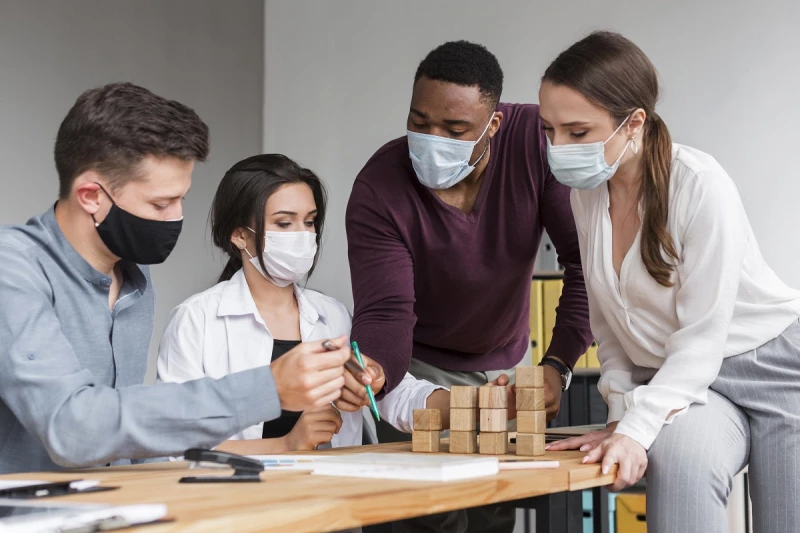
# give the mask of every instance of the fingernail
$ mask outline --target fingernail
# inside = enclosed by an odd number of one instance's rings
[[[552,445],[546,445],[545,448],[545,450],[549,450],[551,446]]]
[[[581,446],[579,450],[583,452],[588,450],[591,447],[587,444],[586,444],[582,446]]]
[[[588,457],[584,457],[582,460],[582,464],[583,462],[584,464],[588,461]]]
[[[606,465],[605,464],[602,468],[602,472],[604,475],[608,473],[609,471],[609,467]]]

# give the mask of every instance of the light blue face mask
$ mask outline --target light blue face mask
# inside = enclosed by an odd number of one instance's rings
[[[548,136],[547,139],[547,152],[550,169],[556,179],[563,184],[571,188],[580,189],[594,189],[604,183],[612,177],[616,171],[622,158],[633,141],[629,139],[616,161],[611,165],[606,164],[604,149],[605,144],[611,140],[628,120],[628,116],[606,141],[582,144],[570,144],[553,146]],[[638,151],[634,143],[634,154]]]
[[[407,131],[410,159],[419,181],[428,188],[440,190],[452,187],[468,176],[486,153],[487,147],[474,163],[470,165],[469,160],[474,148],[487,131],[491,122],[491,118],[480,137],[475,141],[466,141],[415,132]]]

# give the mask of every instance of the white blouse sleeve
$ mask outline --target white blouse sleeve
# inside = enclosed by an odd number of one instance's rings
[[[399,430],[408,433],[413,431],[413,409],[426,409],[426,400],[434,390],[440,389],[447,390],[447,389],[424,380],[418,380],[407,372],[400,383],[378,403],[379,412],[386,421]]]
[[[626,412],[615,432],[630,436],[648,450],[665,423],[671,422],[670,412],[683,410],[693,403],[707,403],[707,389],[716,378],[720,369],[738,290],[744,256],[750,233],[745,212],[735,185],[723,170],[719,169],[694,176],[677,192],[674,215],[681,235],[672,236],[682,247],[682,259],[675,272],[679,286],[676,296],[676,310],[679,327],[669,338],[665,347],[665,361],[649,384],[638,387],[625,396]]]
[[[608,423],[619,421],[622,417],[624,412],[623,396],[636,387],[631,378],[633,365],[608,323],[598,305],[584,271],[589,307],[590,325],[593,336],[598,345],[598,358],[601,363],[601,377],[598,384],[598,389],[608,406]],[[589,207],[583,204],[580,191],[574,189],[571,193],[571,202],[578,235],[582,264],[586,268],[589,263],[587,256],[587,237],[586,219]]]
[[[182,304],[171,311],[167,326],[160,342],[157,363],[157,380],[164,382],[176,382],[180,383],[205,377],[205,372],[203,366],[203,340],[205,332],[204,315],[200,309],[190,304]]]

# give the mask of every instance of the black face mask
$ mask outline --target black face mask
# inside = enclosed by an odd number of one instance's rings
[[[118,207],[106,190],[98,183],[100,187],[109,198],[113,204],[105,219],[99,224],[95,221],[96,228],[101,239],[111,252],[120,258],[128,260],[138,264],[159,264],[165,261],[174,248],[181,232],[183,220],[169,221],[159,221],[140,218]]]

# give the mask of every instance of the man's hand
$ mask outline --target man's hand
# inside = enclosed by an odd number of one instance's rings
[[[365,385],[370,385],[374,394],[380,393],[385,384],[385,375],[382,366],[362,353],[365,369],[362,369],[354,355],[345,363],[344,382],[340,397],[335,405],[338,409],[348,412],[354,412],[369,404]]]
[[[557,370],[551,366],[547,365],[543,365],[545,398],[545,404],[547,420],[550,421],[558,415],[562,393],[562,381],[561,376]]]
[[[488,385],[495,386],[507,386],[507,404],[508,420],[512,420],[516,418],[516,393],[515,395],[516,388],[514,385],[508,386],[510,380],[509,376],[505,374],[502,374],[494,380],[486,384]]]
[[[329,404],[338,398],[345,383],[344,366],[351,354],[345,336],[323,342],[312,342],[302,343],[285,354],[270,365],[276,386],[282,409],[292,411],[303,411],[320,407]]]
[[[340,413],[330,405],[321,408],[303,412],[292,430],[284,438],[288,451],[306,451],[315,450],[318,445],[330,442],[334,435],[338,433],[342,425],[342,418]]]

